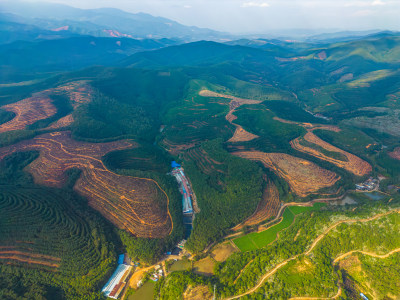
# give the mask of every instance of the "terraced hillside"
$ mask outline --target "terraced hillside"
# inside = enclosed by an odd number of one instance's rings
[[[233,135],[234,127],[226,122],[225,117],[227,110],[228,99],[218,98],[211,98],[199,96],[197,87],[191,87],[187,96],[179,105],[171,109],[164,118],[167,125],[162,133],[163,139],[162,144],[164,148],[168,150],[171,154],[175,155],[200,144],[205,141],[221,137],[226,138]]]
[[[314,134],[314,133],[310,131],[305,134],[303,138],[298,138],[292,141],[291,142],[292,147],[297,150],[311,155],[321,159],[332,163],[352,173],[357,176],[363,176],[369,174],[372,170],[371,165],[365,161],[354,155],[338,148],[324,141]]]
[[[15,113],[15,116],[9,121],[0,125],[0,133],[11,131],[26,129],[29,126],[41,120],[49,119],[52,117],[58,118],[47,129],[55,129],[68,126],[73,123],[73,118],[71,113],[66,116],[57,117],[58,108],[54,104],[54,99],[51,99],[56,95],[63,94],[67,96],[69,102],[74,109],[87,102],[91,101],[93,90],[90,86],[87,81],[78,81],[80,80],[65,84],[64,84],[54,88],[48,89],[35,93],[30,97],[14,103],[2,106],[1,109]]]
[[[74,297],[82,297],[86,294],[95,293],[98,286],[106,275],[111,271],[115,262],[115,252],[107,240],[109,236],[105,234],[105,230],[108,226],[99,218],[86,209],[76,195],[61,190],[35,187],[17,188],[10,186],[2,186],[0,194],[0,215],[1,219],[0,234],[0,268],[2,275],[9,274],[10,278],[16,275],[14,270],[19,270],[19,275],[29,284],[37,283],[44,286],[54,286],[60,298],[63,293],[69,298]]]
[[[17,130],[25,129],[25,127],[34,123],[37,121],[45,119],[50,117],[54,115],[57,111],[51,100],[48,96],[46,92],[41,92],[35,94],[31,97],[12,104],[9,104],[1,107],[3,110],[10,111],[15,113],[15,117],[11,120],[5,123],[0,125],[0,133]]]
[[[163,237],[169,234],[172,228],[171,219],[168,210],[168,197],[155,181],[151,180],[118,175],[108,170],[101,161],[101,157],[110,151],[132,147],[132,142],[123,141],[99,144],[84,143],[71,140],[69,132],[56,132],[39,136],[31,140],[23,141],[14,145],[0,149],[0,159],[10,154],[19,151],[36,150],[40,151],[40,157],[28,166],[27,170],[34,176],[36,183],[54,187],[61,187],[67,180],[65,171],[72,168],[82,169],[82,175],[75,185],[75,190],[88,199],[90,205],[99,211],[119,228],[124,229],[136,236],[145,237]]]
[[[267,185],[263,193],[262,199],[258,205],[256,211],[247,219],[244,222],[233,228],[233,230],[238,231],[242,229],[246,226],[251,226],[259,224],[277,215],[280,208],[281,204],[279,197],[279,192],[277,188],[273,182],[269,180],[264,175],[264,181],[266,181]]]
[[[255,151],[245,151],[241,152],[234,152],[233,155],[240,157],[262,162],[267,167],[286,180],[294,193],[301,197],[306,197],[306,196],[316,192],[321,189],[333,186],[340,178],[338,175],[328,170],[322,168],[312,162],[283,153],[266,153]]]
[[[229,104],[229,111],[225,118],[228,122],[236,127],[234,134],[228,141],[233,143],[238,142],[244,142],[253,140],[259,137],[247,131],[241,126],[232,122],[238,118],[233,114],[236,109],[241,106],[247,104],[258,104],[262,101],[255,100],[245,99],[219,93],[214,92],[207,90],[201,90],[198,94],[204,97],[217,97],[231,99],[231,101]]]

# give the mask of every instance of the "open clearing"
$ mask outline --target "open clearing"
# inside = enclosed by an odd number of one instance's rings
[[[48,96],[47,92],[41,92],[39,93],[35,93],[32,97],[19,101],[15,103],[6,105],[1,107],[2,110],[10,111],[15,113],[15,117],[9,121],[1,125],[0,126],[0,133],[17,130],[25,129],[25,127],[31,125],[37,121],[42,120],[48,118],[52,116],[57,113],[56,107],[52,104],[52,100]]]
[[[212,258],[208,257],[205,258],[198,261],[194,262],[193,269],[194,272],[199,274],[206,275],[212,275],[214,274],[214,270],[215,262]]]
[[[218,245],[211,253],[211,257],[218,262],[222,262],[226,260],[230,255],[238,251],[231,243],[230,241],[223,243]]]
[[[237,231],[241,230],[244,226],[251,226],[259,224],[268,219],[276,216],[280,208],[279,193],[274,183],[264,177],[267,182],[267,186],[263,192],[262,199],[258,205],[256,210],[247,220],[233,228],[233,230]]]
[[[56,114],[57,110],[50,97],[53,94],[65,93],[68,97],[74,109],[80,105],[89,102],[92,97],[93,91],[86,81],[76,81],[52,89],[48,89],[40,92],[35,93],[30,97],[14,103],[3,106],[0,108],[15,113],[15,117],[10,121],[0,125],[0,133],[17,130],[22,130],[40,120],[46,119]],[[69,115],[52,124],[48,129],[52,129],[64,127],[70,125],[73,121],[72,116]]]
[[[233,112],[239,107],[245,104],[259,104],[263,101],[254,100],[239,98],[232,96],[218,93],[207,90],[201,90],[199,93],[200,96],[207,97],[215,97],[231,99],[231,101],[229,104],[229,111],[225,118],[230,123],[236,127],[233,137],[227,141],[232,143],[239,142],[243,142],[250,141],[258,137],[258,136],[248,132],[241,127],[241,126],[234,123],[233,122],[237,117],[233,115]]]
[[[200,285],[195,287],[189,286],[183,295],[183,299],[186,300],[211,300],[213,297],[212,293],[209,291],[209,287]]]
[[[301,197],[305,197],[316,192],[321,189],[333,186],[340,178],[337,174],[328,170],[324,169],[309,161],[283,153],[267,153],[256,151],[243,151],[231,153],[234,155],[244,158],[261,162],[268,168],[287,181],[292,191]]]
[[[168,208],[168,197],[154,180],[118,175],[108,170],[100,158],[110,151],[131,148],[133,144],[127,141],[121,141],[106,143],[85,143],[72,140],[69,132],[58,132],[42,135],[30,140],[23,141],[14,145],[6,147],[0,149],[0,159],[14,152],[36,150],[41,152],[39,157],[26,168],[33,176],[36,183],[48,186],[60,187],[67,182],[65,171],[72,168],[79,168],[83,172],[73,188],[89,200],[89,205],[97,210],[118,227],[126,230],[136,236],[143,237],[163,237],[169,234],[172,229],[172,223]]]
[[[291,145],[294,149],[304,153],[306,153],[318,158],[332,163],[339,167],[344,169],[352,173],[357,176],[363,176],[371,172],[372,168],[370,164],[356,156],[352,154],[338,148],[324,141],[315,135],[313,132],[310,131],[305,134],[304,139],[305,140],[310,143],[318,146],[324,149],[329,152],[333,152],[343,156],[348,159],[343,160],[329,156],[323,153],[316,148],[303,145],[300,141],[300,137],[292,141],[291,140]]]
[[[393,150],[395,151],[389,153],[389,156],[395,159],[400,160],[400,147],[397,148]]]

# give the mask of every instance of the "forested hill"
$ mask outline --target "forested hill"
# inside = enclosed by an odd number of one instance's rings
[[[258,293],[257,298],[332,297],[339,291],[350,292],[358,286],[374,289],[380,295],[384,289],[372,279],[359,276],[360,268],[374,267],[374,274],[381,274],[379,263],[353,257],[354,269],[336,263],[338,256],[355,251],[377,254],[380,244],[385,245],[383,257],[398,248],[398,214],[400,177],[400,100],[399,37],[388,35],[371,36],[341,43],[305,43],[269,41],[262,47],[259,42],[241,40],[227,44],[205,41],[184,44],[168,39],[111,38],[88,36],[31,40],[28,27],[26,40],[0,45],[1,84],[0,90],[0,209],[0,298],[101,299],[100,290],[116,267],[116,254],[126,253],[141,266],[155,264],[184,238],[182,199],[176,180],[170,173],[172,160],[182,165],[195,195],[193,228],[185,246],[193,258],[191,271],[176,273],[171,261],[165,267],[173,274],[159,282],[155,290],[160,299],[179,299],[192,288],[215,288],[220,297]],[[369,228],[374,228],[373,238],[349,243],[348,236],[363,237]],[[370,193],[353,192],[357,184],[377,189]],[[391,276],[398,273],[397,261],[386,261]],[[391,284],[391,278],[384,278],[385,287]],[[276,266],[277,277],[270,276]],[[362,224],[376,220],[370,227]]]

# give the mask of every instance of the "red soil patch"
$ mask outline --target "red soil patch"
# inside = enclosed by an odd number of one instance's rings
[[[400,160],[400,147],[397,148],[393,150],[395,151],[388,153],[390,157],[394,158],[395,159]]]
[[[66,116],[62,118],[61,118],[56,122],[52,124],[48,127],[45,129],[57,129],[67,127],[71,125],[74,121],[72,114],[70,114]]]
[[[76,81],[63,85],[60,86],[54,89],[49,90],[55,92],[62,92],[67,93],[68,96],[74,109],[76,108],[82,104],[90,102],[92,100],[94,92],[93,88],[88,84],[88,81],[82,80],[80,81]]]
[[[33,176],[36,183],[60,188],[66,181],[65,170],[72,168],[79,168],[82,172],[81,176],[75,185],[74,189],[89,200],[89,205],[96,209],[119,228],[124,229],[136,236],[143,237],[164,237],[172,231],[172,221],[168,209],[169,200],[166,194],[154,180],[118,175],[108,170],[101,161],[101,157],[111,151],[133,147],[131,142],[121,141],[106,143],[85,143],[72,140],[69,132],[56,132],[58,133],[45,134],[30,140],[25,141],[0,149],[0,160],[13,152],[35,150],[40,151],[40,157],[26,168]]]
[[[8,250],[6,251],[0,251],[0,260],[12,260],[25,263],[41,265],[55,268],[59,268],[60,266],[61,259],[59,258],[46,255],[31,253],[24,252],[15,250]]]
[[[228,142],[233,142],[231,143],[239,142],[243,142],[250,141],[254,139],[258,138],[258,136],[248,132],[238,125],[234,124],[235,125],[236,125],[236,129],[234,134],[233,137],[228,140]]]
[[[56,107],[52,103],[50,96],[52,94],[66,93],[68,96],[74,109],[84,103],[91,101],[93,92],[92,88],[88,85],[87,81],[78,81],[70,83],[55,88],[42,91],[34,94],[30,97],[14,103],[0,107],[5,110],[14,112],[16,115],[13,119],[6,123],[0,125],[0,133],[17,130],[22,130],[40,120],[46,119],[57,113]],[[72,115],[68,115],[46,129],[54,129],[69,126],[73,121]]]
[[[4,110],[13,112],[17,115],[11,120],[1,125],[0,126],[0,133],[17,130],[25,129],[25,127],[31,125],[37,121],[48,118],[52,116],[56,113],[56,109],[52,103],[51,99],[47,95],[44,91],[39,93],[35,93],[32,97],[19,101],[15,103],[6,105],[1,107]]]
[[[292,191],[301,197],[305,197],[316,192],[320,189],[333,186],[340,178],[338,175],[328,170],[324,169],[309,161],[283,153],[265,153],[257,151],[244,151],[242,152],[235,152],[231,154],[241,157],[261,162],[268,168],[287,181]]]
[[[340,153],[346,157],[348,161],[344,161],[330,157],[320,152],[316,149],[309,147],[301,145],[298,138],[294,140],[290,143],[293,148],[301,152],[309,154],[313,156],[332,163],[352,173],[357,176],[363,176],[371,172],[372,168],[370,164],[356,156],[352,154],[338,148],[322,140],[310,131],[309,130],[304,137],[305,140],[321,147],[328,151],[333,152]]]

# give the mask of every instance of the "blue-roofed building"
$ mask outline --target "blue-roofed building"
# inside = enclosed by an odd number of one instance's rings
[[[172,161],[171,163],[171,167],[173,168],[177,168],[178,166],[178,168],[181,167],[176,161]]]
[[[123,264],[124,262],[124,254],[120,254],[122,255],[119,255],[118,260],[118,264]]]

